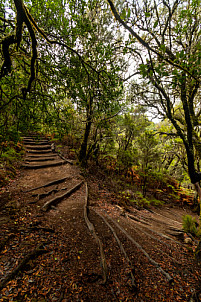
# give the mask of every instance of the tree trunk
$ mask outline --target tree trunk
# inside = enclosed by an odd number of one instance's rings
[[[198,193],[199,201],[200,210],[199,219],[200,223],[199,224],[200,229],[201,227],[201,205],[200,207],[201,203],[201,188],[200,187],[199,182],[198,182],[194,184],[196,192]]]
[[[79,154],[79,159],[81,163],[85,165],[86,164],[87,154],[87,150],[88,140],[90,133],[92,123],[90,118],[88,118],[86,123],[84,136],[83,141],[81,145],[81,146]]]

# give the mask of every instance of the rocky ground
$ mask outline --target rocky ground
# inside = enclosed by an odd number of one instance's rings
[[[126,208],[121,207],[115,194],[108,188],[108,184],[92,175],[84,178],[79,167],[59,156],[52,149],[50,144],[42,139],[36,141],[32,138],[25,138],[27,152],[23,166],[18,175],[1,194],[0,211],[0,301],[99,301],[200,301],[201,277],[201,266],[194,256],[194,252],[197,244],[196,240],[186,240],[187,235],[182,230],[182,216],[191,211],[169,203],[159,208],[139,209],[130,206]]]

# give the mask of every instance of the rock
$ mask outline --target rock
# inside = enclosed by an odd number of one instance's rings
[[[184,239],[184,243],[187,244],[192,244],[192,239],[189,237],[188,237]]]

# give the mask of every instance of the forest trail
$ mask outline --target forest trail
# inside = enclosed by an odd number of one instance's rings
[[[92,177],[86,180],[81,174],[80,169],[54,151],[50,143],[44,138],[25,137],[24,142],[26,154],[20,175],[8,188],[9,201],[2,206],[0,214],[1,239],[0,250],[0,301],[81,301],[200,301],[201,276],[201,266],[195,259],[193,252],[196,242],[192,242],[188,245],[184,243],[185,235],[182,229],[182,216],[188,213],[186,209],[168,205],[158,208],[144,209],[140,210],[132,207],[126,210],[115,203],[113,193]]]

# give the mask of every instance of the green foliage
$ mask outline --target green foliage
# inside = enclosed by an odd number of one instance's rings
[[[153,115],[163,119],[168,118],[174,129],[175,130],[170,132],[166,130],[167,136],[171,137],[171,135],[179,137],[183,145],[184,155],[179,152],[178,157],[170,155],[166,163],[167,167],[172,174],[176,172],[181,173],[189,167],[189,174],[192,182],[195,181],[197,158],[201,159],[201,151],[199,150],[200,132],[197,127],[201,116],[197,109],[200,105],[200,69],[201,65],[200,46],[200,37],[201,33],[199,25],[200,15],[200,1],[191,0],[188,2],[177,2],[172,12],[172,5],[159,1],[153,2],[149,2],[149,11],[147,11],[147,7],[143,2],[137,1],[141,13],[137,20],[131,5],[131,24],[135,24],[138,29],[143,21],[146,25],[141,29],[140,36],[141,40],[139,44],[143,45],[143,51],[134,54],[136,65],[136,74],[138,72],[142,75],[131,84],[131,88],[135,102],[142,105],[150,110],[153,109]],[[163,20],[167,20],[166,27],[163,27]],[[176,168],[179,157],[179,169]],[[135,44],[137,49],[139,39]],[[147,50],[147,56],[143,55]],[[191,40],[187,39],[190,34]],[[137,32],[132,35],[136,37]],[[171,33],[168,31],[171,27]],[[178,150],[178,145],[175,149]]]
[[[160,206],[164,204],[164,201],[156,199],[157,198],[152,198],[150,201],[150,203],[154,206]]]
[[[1,155],[1,161],[6,161],[7,163],[11,163],[18,157],[16,151],[12,148],[10,149],[6,152],[3,152]]]
[[[0,155],[0,187],[3,186],[4,186],[8,183],[9,179],[15,177],[16,173],[16,167],[17,163],[20,159],[22,157],[23,153],[22,145],[18,142],[16,145],[15,143],[11,141],[11,142],[6,141],[6,142],[1,144]]]
[[[134,152],[133,152],[129,150],[123,150],[119,151],[118,157],[118,161],[119,165],[124,167],[124,169],[126,169],[132,166],[134,161],[135,156]]]
[[[182,221],[183,229],[184,231],[188,233],[190,233],[194,235],[197,235],[198,231],[196,225],[197,223],[195,218],[194,218],[190,215],[186,215],[182,217],[183,223]]]
[[[148,207],[152,206],[151,205],[156,207],[159,206],[163,205],[165,203],[161,200],[159,200],[155,198],[147,198],[143,197],[143,193],[139,191],[135,192],[135,199],[131,199],[130,202],[137,205],[137,206],[145,208]]]
[[[46,133],[55,133],[55,138],[60,140],[66,137],[72,137],[72,148],[82,146],[82,155],[85,159],[102,160],[109,170],[120,175],[131,173],[126,179],[134,183],[143,190],[142,203],[156,203],[165,192],[174,200],[178,199],[179,194],[176,186],[167,180],[166,175],[170,175],[181,181],[188,180],[186,151],[182,144],[190,137],[185,119],[188,114],[187,109],[191,109],[193,148],[195,158],[201,159],[200,136],[200,112],[199,84],[201,58],[200,33],[199,27],[200,1],[190,0],[189,3],[179,2],[168,10],[168,4],[158,1],[151,3],[149,11],[139,0],[139,15],[137,19],[134,13],[136,9],[131,2],[128,8],[124,1],[117,1],[118,10],[125,21],[141,27],[142,38],[158,53],[146,52],[146,46],[141,53],[138,40],[130,33],[124,36],[115,23],[105,2],[93,0],[49,1],[44,0],[36,1],[23,0],[38,26],[43,29],[50,39],[59,41],[60,45],[48,43],[41,35],[37,36],[38,59],[36,63],[36,78],[25,101],[21,92],[31,71],[31,59],[30,38],[24,30],[19,48],[11,47],[12,72],[1,78],[0,123],[0,147],[1,157],[4,162],[11,163],[16,157],[16,144],[21,134],[37,130]],[[128,54],[132,56],[135,77],[129,88],[124,83]],[[8,7],[7,19],[14,19],[16,13],[12,1],[1,1],[0,17],[4,17],[5,7]],[[14,21],[6,23],[0,19],[1,38],[15,32]],[[153,108],[153,114],[163,118],[163,122],[156,126],[146,116],[147,107],[149,111]],[[156,199],[148,202],[145,197],[150,189]],[[4,144],[11,141],[15,143],[7,148]],[[0,55],[1,62],[3,53],[1,50]],[[187,97],[181,99],[185,92]],[[168,15],[172,10],[172,16]]]

